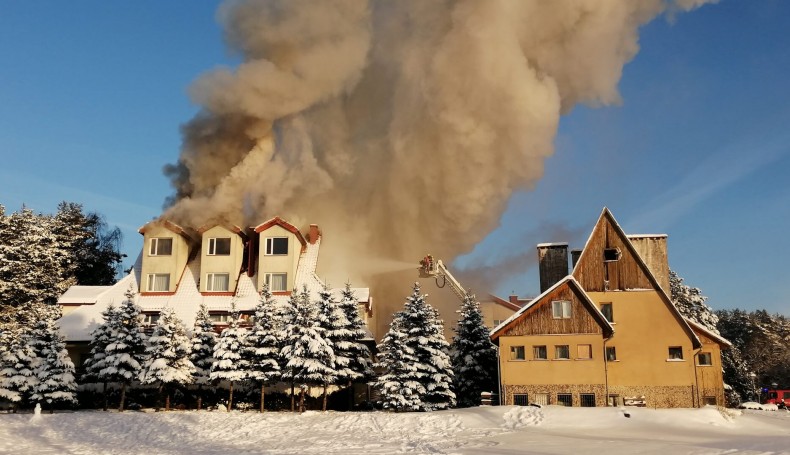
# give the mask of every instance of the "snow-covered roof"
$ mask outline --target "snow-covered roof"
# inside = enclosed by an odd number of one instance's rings
[[[559,247],[563,246],[567,247],[569,243],[565,242],[551,242],[547,243],[541,243],[537,244],[538,249],[539,248],[550,247]]]
[[[87,304],[95,304],[102,294],[113,287],[111,286],[75,286],[70,287],[58,300],[58,304],[63,305],[73,305],[78,304],[82,305]]]
[[[136,300],[143,312],[157,312],[166,307],[173,307],[177,316],[182,319],[187,327],[191,327],[201,303],[205,304],[209,311],[229,311],[234,300],[239,311],[252,311],[258,302],[260,289],[256,289],[257,276],[250,277],[245,273],[240,273],[235,293],[225,294],[201,294],[198,285],[200,275],[201,255],[196,253],[193,259],[189,261],[175,292],[171,294],[138,294]],[[73,286],[61,298],[75,299],[79,296],[93,296],[93,305],[83,305],[61,318],[60,323],[61,331],[69,342],[90,341],[90,332],[102,322],[101,313],[111,304],[118,305],[125,299],[124,295],[130,286],[136,291],[139,287],[142,265],[142,256],[138,256],[131,273],[114,285],[97,287],[83,286]],[[320,249],[320,236],[315,243],[307,243],[300,256],[295,277],[295,288],[300,292],[306,286],[312,298],[317,299],[320,291],[324,288],[324,284],[315,273]],[[369,305],[370,297],[370,288],[353,288],[359,301]],[[273,299],[284,302],[290,297],[286,295],[275,295]],[[332,289],[333,296],[339,298],[342,292],[342,288]]]
[[[669,236],[666,234],[627,234],[628,239],[649,238],[665,238]]]
[[[731,347],[732,343],[728,340],[722,337],[722,336],[711,331],[702,325],[690,319],[684,317],[685,321],[695,330],[707,337],[722,345],[727,347]]]

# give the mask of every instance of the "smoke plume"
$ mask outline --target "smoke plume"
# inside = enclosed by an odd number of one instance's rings
[[[336,286],[349,278],[373,287],[373,258],[415,261],[429,252],[448,261],[469,250],[496,226],[511,193],[532,187],[542,174],[544,161],[551,153],[560,116],[579,103],[595,106],[619,102],[617,86],[624,65],[638,52],[638,28],[663,12],[699,7],[701,0],[579,0],[575,1],[521,0],[368,1],[362,0],[243,0],[224,3],[218,13],[228,46],[244,58],[238,69],[220,68],[203,75],[192,85],[190,94],[203,110],[183,127],[183,148],[177,164],[165,169],[177,192],[165,217],[195,227],[217,217],[241,225],[253,225],[278,214],[299,226],[317,222],[326,234],[321,267]],[[405,282],[394,304],[399,307],[409,290]]]

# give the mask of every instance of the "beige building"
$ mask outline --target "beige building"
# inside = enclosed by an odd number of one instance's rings
[[[573,266],[569,276],[567,244],[542,244],[538,246],[542,293],[492,331],[492,339],[499,347],[502,391],[505,404],[563,404],[569,406],[633,405],[655,407],[697,407],[707,404],[724,405],[721,359],[721,349],[730,345],[726,340],[683,318],[671,302],[668,293],[668,269],[665,235],[626,236],[608,210],[604,209],[583,250],[571,253]]]

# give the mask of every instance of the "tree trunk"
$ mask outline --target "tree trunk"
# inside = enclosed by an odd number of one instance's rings
[[[230,412],[232,408],[233,394],[233,387],[234,383],[232,380],[230,383],[229,397],[228,404],[228,412]]]
[[[200,411],[202,407],[202,384],[199,384],[198,389],[197,410]]]
[[[161,407],[162,396],[164,384],[162,381],[159,386],[157,392],[157,396],[155,410],[157,412],[159,412]]]
[[[354,394],[353,381],[349,380],[348,384],[349,396],[349,406],[348,410],[353,412],[354,406]]]
[[[170,390],[168,389],[166,393],[165,410],[166,412],[170,410]]]
[[[123,412],[124,410],[125,399],[126,389],[126,383],[122,381],[121,395],[119,408],[119,412]]]
[[[107,385],[107,381],[103,382],[103,411],[107,411],[108,409],[108,404]]]
[[[264,390],[266,386],[262,383],[261,384],[261,411],[262,413],[265,409],[263,406]]]
[[[300,413],[303,413],[305,409],[304,408],[304,399],[305,391],[304,387],[301,387],[300,390],[300,394],[299,407]]]
[[[294,382],[291,382],[291,412],[295,412],[295,396],[294,392],[295,386]]]
[[[48,404],[50,404],[49,411],[50,414],[54,414],[55,402],[53,401]]]
[[[323,398],[322,411],[326,411],[327,405],[327,387],[328,387],[326,383],[324,383],[323,388]]]

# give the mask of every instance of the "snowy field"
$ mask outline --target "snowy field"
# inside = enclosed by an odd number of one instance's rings
[[[631,418],[626,418],[621,410],[609,408],[567,408],[550,406],[541,409],[529,407],[492,407],[424,413],[395,414],[378,412],[362,413],[308,412],[302,415],[286,413],[196,412],[89,412],[45,414],[34,420],[32,414],[0,415],[0,452],[11,454],[146,454],[390,454],[399,453],[430,454],[513,454],[520,453],[561,454],[753,454],[790,453],[790,413],[783,411],[731,411],[726,415],[714,408],[658,410],[628,408]]]

